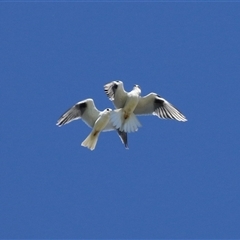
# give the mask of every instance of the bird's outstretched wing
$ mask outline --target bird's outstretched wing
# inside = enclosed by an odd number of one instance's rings
[[[124,89],[123,82],[121,81],[113,81],[105,85],[104,86],[104,90],[106,94],[111,101],[113,101],[113,103],[116,108],[122,108],[124,105],[127,99],[127,93]]]
[[[183,122],[187,121],[186,117],[176,108],[170,103],[163,98],[158,95],[154,93],[151,93],[141,98],[140,99],[137,106],[133,112],[137,115],[148,115],[150,114],[158,116],[159,118],[168,119],[174,119],[178,121],[183,121]]]
[[[71,121],[79,119],[82,119],[88,126],[93,127],[95,122],[98,117],[100,113],[100,112],[95,106],[93,99],[87,99],[77,103],[63,114],[58,120],[56,125],[61,126],[71,122]]]

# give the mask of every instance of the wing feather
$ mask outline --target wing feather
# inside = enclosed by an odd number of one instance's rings
[[[138,104],[134,111],[135,115],[147,115],[152,114],[164,119],[174,119],[180,121],[187,121],[186,117],[175,107],[170,103],[163,98],[158,95],[154,93],[151,93],[141,98],[140,99]]]
[[[124,105],[127,99],[127,93],[124,89],[123,83],[120,81],[113,81],[105,85],[104,86],[104,90],[106,94],[111,101],[113,101],[113,103],[116,108],[120,108],[124,107]]]
[[[95,122],[98,117],[100,113],[100,111],[96,108],[93,100],[91,99],[87,99],[77,103],[63,114],[58,120],[56,124],[56,125],[61,126],[70,123],[70,122],[78,119],[82,119],[88,126],[93,127]]]

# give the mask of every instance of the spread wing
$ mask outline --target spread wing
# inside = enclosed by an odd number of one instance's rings
[[[111,101],[113,101],[113,103],[116,108],[120,108],[124,107],[126,101],[128,96],[127,92],[124,89],[123,83],[120,81],[113,81],[105,85],[104,86],[104,90],[106,94]]]
[[[100,112],[95,106],[93,99],[87,99],[77,103],[63,114],[58,120],[56,125],[61,126],[71,122],[71,121],[79,119],[82,119],[88,126],[93,127],[95,122],[97,119],[100,113]]]
[[[138,104],[134,111],[135,115],[148,115],[150,114],[158,116],[159,118],[168,119],[174,119],[178,121],[183,121],[183,122],[187,121],[186,117],[176,108],[170,103],[163,98],[158,95],[154,93],[151,93],[141,98],[140,99]]]

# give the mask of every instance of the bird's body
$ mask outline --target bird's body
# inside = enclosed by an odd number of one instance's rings
[[[106,127],[108,123],[110,118],[110,114],[111,110],[108,108],[99,114],[99,116],[95,122],[95,123],[91,132],[87,137],[81,144],[81,145],[90,149],[90,150],[94,150],[97,143],[100,132],[104,130]]]
[[[135,89],[132,89],[134,90],[128,93],[128,97],[125,104],[123,108],[122,107],[124,114],[124,118],[125,120],[128,119],[131,114],[132,113],[133,113],[137,105],[139,100],[139,96],[141,92],[142,91],[135,91]]]
[[[138,129],[141,125],[134,113],[134,111],[138,103],[141,92],[139,85],[135,85],[132,91],[128,93],[126,93],[126,95],[122,97],[122,101],[124,101],[124,104],[121,104],[121,108],[115,110],[110,114],[110,118],[112,123],[115,127],[121,131],[128,132],[133,132],[138,130]]]
[[[62,115],[58,120],[56,125],[61,126],[71,122],[71,121],[79,119],[82,119],[88,126],[92,128],[91,132],[86,139],[82,142],[82,146],[88,147],[89,149],[93,150],[96,146],[97,141],[100,133],[102,131],[109,131],[116,130],[121,140],[125,146],[127,148],[128,148],[127,139],[127,133],[121,131],[115,128],[111,122],[109,120],[112,109],[108,108],[101,112],[95,106],[93,99],[87,99],[77,103]]]

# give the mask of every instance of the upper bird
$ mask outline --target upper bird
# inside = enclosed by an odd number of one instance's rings
[[[133,90],[130,92],[126,92],[123,87],[123,83],[119,81],[115,81],[105,85],[104,88],[106,93],[110,99],[110,100],[114,101],[114,104],[117,109],[111,112],[110,117],[112,123],[115,127],[121,131],[128,132],[133,132],[138,130],[138,129],[141,125],[134,113],[134,111],[139,102],[141,91],[140,86],[136,85],[134,85]]]
[[[150,93],[143,97],[139,97],[136,105],[133,110],[133,114],[138,115],[155,115],[160,118],[167,119],[174,119],[178,121],[183,121],[183,122],[187,121],[186,117],[176,108],[170,103],[159,95],[155,93]],[[128,93],[124,90],[123,81],[113,81],[103,86],[104,90],[107,95],[111,101],[113,101],[114,106],[118,109],[125,108],[125,106],[128,101],[130,93]],[[114,126],[119,127],[115,118],[110,120],[112,121]],[[122,130],[129,132],[127,128],[123,128]],[[114,110],[113,112],[119,111],[118,110]]]
[[[74,120],[81,119],[90,127],[93,128],[91,132],[88,136],[82,143],[81,145],[90,149],[90,150],[94,150],[96,146],[100,132],[102,131],[106,131],[117,130],[119,136],[121,140],[125,146],[125,148],[128,148],[127,137],[127,133],[115,128],[109,120],[110,120],[110,114],[112,110],[112,109],[108,108],[103,111],[99,111],[96,107],[94,103],[93,99],[87,99],[77,103],[62,115],[58,120],[56,125],[61,126],[66,124]]]

